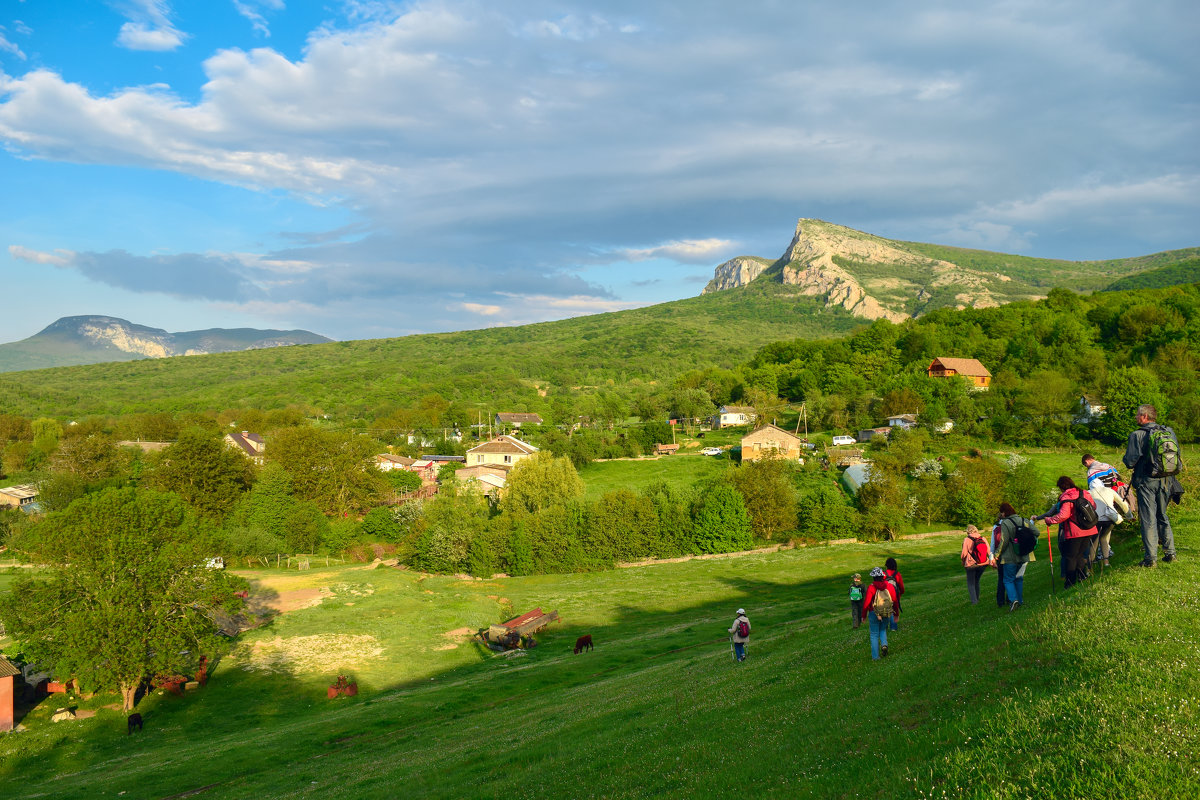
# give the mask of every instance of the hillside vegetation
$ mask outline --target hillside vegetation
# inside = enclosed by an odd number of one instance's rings
[[[1106,291],[1116,291],[1151,288],[1160,288],[1200,281],[1200,258],[1192,258],[1181,263],[1168,265],[1127,276],[1114,282],[1107,287]]]
[[[0,738],[0,794],[64,798],[196,796],[204,798],[579,797],[764,797],[873,798],[1180,797],[1200,779],[1194,752],[1200,743],[1200,676],[1190,666],[1200,654],[1193,599],[1179,589],[1200,579],[1195,546],[1196,512],[1188,508],[1175,512],[1179,562],[1138,571],[1139,544],[1122,538],[1112,569],[1075,588],[1052,592],[1044,539],[1026,577],[1026,607],[1012,615],[991,603],[994,573],[984,579],[984,603],[968,606],[956,537],[788,551],[770,555],[661,565],[603,573],[466,581],[387,569],[321,568],[308,573],[250,572],[264,592],[326,586],[332,594],[316,607],[293,611],[249,635],[217,667],[205,689],[178,697],[153,694],[140,704],[146,731],[127,737],[123,715],[103,709],[92,719],[52,724],[42,707],[25,721],[29,731]],[[892,635],[890,657],[872,663],[865,628],[851,631],[845,598],[848,576],[879,564],[888,555],[897,557],[908,589],[900,631]],[[546,630],[538,648],[516,657],[494,657],[446,633],[484,625],[536,606],[558,610],[565,621]],[[754,627],[747,663],[732,664],[725,632],[738,606],[747,607]],[[358,698],[327,700],[323,689],[341,671],[359,679]],[[584,632],[598,643],[593,653],[571,655],[571,644]],[[368,638],[370,646],[332,649],[337,640]]]

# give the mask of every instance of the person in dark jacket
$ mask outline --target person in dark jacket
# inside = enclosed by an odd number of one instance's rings
[[[852,576],[852,581],[849,588],[849,594],[852,622],[852,629],[856,629],[861,625],[863,618],[863,611],[865,592],[866,587],[863,586],[860,574],[856,573]]]
[[[887,633],[890,621],[894,620],[899,612],[899,602],[897,589],[885,578],[884,569],[876,567],[871,570],[872,583],[867,589],[864,606],[867,616],[872,655],[872,660],[877,660],[888,655]],[[889,600],[893,611],[884,618],[872,607],[876,605],[876,596],[881,593],[885,594],[884,604]]]
[[[1009,503],[1005,502],[999,505],[1000,524],[1000,541],[995,552],[995,562],[1000,570],[1000,582],[1004,584],[1007,597],[1011,598],[1010,612],[1015,611],[1023,605],[1023,577],[1030,558],[1029,554],[1023,555],[1019,553],[1015,540],[1017,525],[1027,523],[1015,511]]]
[[[1157,427],[1155,406],[1142,404],[1136,411],[1135,418],[1140,427],[1130,434],[1123,463],[1132,470],[1131,482],[1137,498],[1137,508],[1144,551],[1141,566],[1152,567],[1156,565],[1159,546],[1162,547],[1163,561],[1168,563],[1175,560],[1176,553],[1171,524],[1166,513],[1172,490],[1173,479],[1151,477],[1152,461],[1150,450],[1150,434]]]
[[[1032,517],[1031,520],[1044,520],[1047,525],[1058,523],[1065,571],[1064,586],[1070,586],[1087,577],[1089,564],[1094,554],[1098,531],[1096,527],[1082,528],[1074,522],[1074,506],[1081,498],[1094,506],[1094,500],[1087,491],[1078,489],[1071,478],[1067,476],[1061,476],[1056,483],[1061,493],[1055,511]]]

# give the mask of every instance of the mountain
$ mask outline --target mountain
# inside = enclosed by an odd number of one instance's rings
[[[1137,273],[1120,279],[1106,287],[1106,291],[1117,291],[1146,288],[1155,288],[1200,282],[1200,258],[1195,258],[1186,261]]]
[[[87,315],[61,318],[33,336],[17,342],[0,345],[0,372],[188,355],[200,355],[294,345],[330,342],[328,338],[304,330],[214,329],[173,333],[108,316]]]
[[[828,308],[839,307],[864,320],[885,319],[897,322],[943,307],[995,307],[1012,301],[1041,299],[1052,286],[1065,286],[1081,292],[1105,289],[1117,279],[1156,268],[1193,273],[1200,248],[1172,251],[1145,257],[1104,261],[1073,261],[1035,258],[927,244],[891,240],[820,220],[800,218],[790,244],[777,260],[742,255],[718,266],[704,293],[719,292],[760,280],[798,287],[801,293],[822,299]]]

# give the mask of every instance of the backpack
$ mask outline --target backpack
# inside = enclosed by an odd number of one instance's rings
[[[864,599],[864,591],[862,586],[858,585],[852,585],[850,588],[850,599],[854,601],[860,601]]]
[[[747,620],[742,619],[737,622],[737,635],[741,638],[748,638],[750,634],[750,626]]]
[[[1171,477],[1179,473],[1182,464],[1177,437],[1174,431],[1166,426],[1157,425],[1150,430],[1148,450],[1151,464],[1150,477],[1155,478]]]
[[[1028,555],[1035,550],[1039,540],[1039,534],[1036,528],[1031,525],[1028,520],[1018,517],[1009,517],[1013,522],[1014,528],[1013,545],[1018,555],[1023,556]]]
[[[892,616],[894,610],[891,596],[887,589],[876,587],[875,593],[871,607],[871,611],[879,616],[882,621]]]
[[[981,537],[976,539],[972,548],[972,554],[976,561],[978,566],[985,565],[988,561],[988,546],[986,541]]]
[[[1073,502],[1072,520],[1077,527],[1081,529],[1087,529],[1096,527],[1099,520],[1097,512],[1094,505],[1090,502],[1081,490],[1078,490],[1078,496]]]

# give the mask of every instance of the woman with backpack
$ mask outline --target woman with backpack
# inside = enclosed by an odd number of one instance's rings
[[[895,603],[896,601],[895,614],[891,617],[890,629],[894,631],[898,631],[898,617],[901,610],[901,598],[905,592],[905,588],[902,576],[899,572],[897,563],[894,557],[890,557],[885,561],[884,572],[884,576],[886,580],[895,590]]]
[[[1000,523],[1000,541],[995,554],[995,560],[1000,570],[1000,576],[1007,598],[1012,602],[1008,610],[1014,611],[1023,605],[1023,578],[1032,550],[1022,553],[1018,541],[1018,530],[1025,528],[1032,529],[1032,522],[1019,517],[1011,505],[1006,502],[999,505]]]
[[[1090,560],[1095,551],[1098,521],[1094,500],[1088,491],[1077,488],[1069,476],[1061,476],[1056,483],[1061,493],[1055,510],[1050,513],[1033,517],[1032,520],[1043,520],[1047,525],[1058,523],[1065,571],[1064,587],[1068,587],[1087,577]]]
[[[989,564],[989,550],[988,543],[975,525],[971,524],[967,529],[966,536],[963,540],[960,557],[966,572],[970,603],[974,605],[978,604],[981,579]]]
[[[864,601],[864,608],[867,612],[872,659],[877,660],[888,655],[887,633],[889,622],[895,619],[899,608],[897,589],[885,579],[884,569],[875,566],[870,574],[873,580],[867,591]]]

